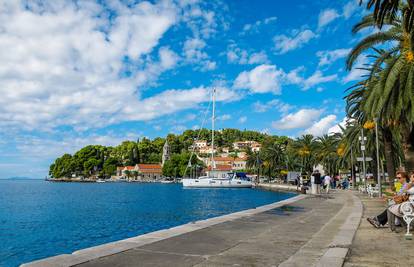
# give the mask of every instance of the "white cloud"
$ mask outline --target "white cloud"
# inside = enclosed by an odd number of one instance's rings
[[[252,24],[245,24],[243,27],[243,33],[250,32],[258,32],[260,27],[263,25],[267,25],[276,21],[277,19],[277,17],[273,16],[274,17],[269,17],[262,20],[259,20]]]
[[[229,63],[242,64],[240,65],[251,64],[261,64],[268,63],[269,61],[267,54],[263,51],[250,53],[246,50],[238,48],[235,44],[231,44],[228,48],[226,55],[227,56],[227,60]]]
[[[310,127],[304,131],[307,134],[311,134],[315,136],[321,136],[324,134],[325,134],[329,133],[329,129],[336,123],[336,118],[338,118],[334,115],[332,114],[324,117],[318,121],[316,122]]]
[[[327,25],[339,17],[341,16],[338,13],[335,9],[325,9],[319,14],[318,23],[318,28],[321,28]]]
[[[300,72],[304,71],[304,67],[302,66],[295,69],[286,74],[283,69],[279,69],[274,65],[263,64],[249,71],[244,71],[239,74],[234,82],[233,87],[237,89],[247,89],[253,93],[266,93],[281,94],[281,90],[283,85],[293,84],[301,86],[303,90],[306,90],[317,85],[335,80],[338,76],[335,74],[326,76],[319,70],[315,71],[312,75],[306,78],[300,75]]]
[[[218,117],[217,115],[216,120],[221,121],[225,121],[231,119],[231,115],[229,114],[224,114],[219,116]]]
[[[291,36],[282,35],[278,35],[273,38],[274,43],[276,52],[280,54],[283,54],[289,51],[294,50],[298,48],[300,48],[311,40],[317,37],[317,35],[313,32],[311,30],[307,29],[300,32]]]
[[[363,9],[359,6],[359,0],[350,0],[343,8],[343,15],[345,19],[347,19],[351,17],[358,8],[359,8]]]
[[[324,110],[314,109],[301,109],[297,111],[298,112],[288,114],[280,119],[280,120],[272,122],[272,127],[279,130],[285,130],[303,128],[309,127],[311,125],[317,120],[318,120],[323,111]]]
[[[306,78],[299,74],[305,70],[303,66],[301,66],[289,72],[286,76],[286,83],[299,85],[303,87],[302,90],[307,90],[310,88],[320,84],[332,81],[338,78],[336,74],[324,76],[324,75],[320,70],[316,70],[312,75]]]
[[[268,65],[264,64],[256,67],[250,71],[245,71],[239,74],[234,83],[234,87],[240,89],[248,89],[254,93],[265,93],[270,92],[276,94],[281,94],[281,83],[284,76],[284,72],[278,69],[273,65]]]
[[[182,9],[186,15],[193,4],[178,4],[168,1],[163,1],[153,4],[149,2],[127,5],[121,2],[111,2],[106,6],[88,2],[56,1],[41,2],[31,1],[27,8],[22,4],[11,0],[1,3],[0,14],[0,51],[13,51],[13,53],[0,53],[0,95],[0,127],[12,127],[47,130],[63,125],[69,125],[81,129],[94,128],[122,121],[135,120],[146,120],[185,108],[195,106],[189,102],[202,103],[197,93],[208,97],[208,88],[200,87],[187,90],[172,90],[142,99],[140,87],[154,83],[163,72],[176,66],[181,58],[168,46],[157,48],[160,40],[168,30],[183,19],[196,32],[201,23],[191,24],[190,17],[183,18]],[[215,69],[215,63],[209,60],[198,48],[206,45],[200,41],[188,51],[190,59],[199,60],[200,53],[204,63],[202,67],[206,69]],[[204,11],[193,14],[191,19],[203,21],[212,20],[213,14]],[[114,15],[108,18],[106,8],[110,8]],[[161,109],[160,104],[167,106]],[[164,97],[172,98],[167,101]]]
[[[329,128],[327,132],[329,133],[327,134],[336,133],[340,133],[342,132],[341,127],[345,128],[348,118],[346,117],[344,117],[341,122]]]
[[[265,103],[259,101],[255,102],[252,106],[253,111],[256,112],[260,113],[265,112],[269,110],[274,109],[284,114],[286,113],[292,108],[294,107],[289,104],[285,103],[278,99],[274,99],[272,100],[267,102],[263,102]]]
[[[179,59],[179,57],[175,52],[171,50],[167,47],[161,47],[159,50],[160,65],[165,69],[169,69],[175,66],[177,63]]]
[[[311,76],[307,78],[303,81],[304,88],[302,89],[306,90],[316,85],[320,85],[318,84],[329,82],[337,79],[337,75],[335,74],[326,76],[325,77],[321,71],[317,70]]]
[[[96,134],[72,136],[66,135],[57,139],[43,138],[27,135],[21,136],[16,139],[16,146],[18,153],[25,157],[33,157],[51,160],[66,153],[74,153],[81,148],[87,145],[94,145],[115,146],[126,140],[137,140],[140,134],[130,132],[124,133],[110,133],[104,134]]]
[[[199,104],[209,101],[212,89],[208,87],[198,87],[193,89],[183,90],[167,90],[151,97],[146,98],[125,110],[122,115],[126,120],[145,121],[153,119],[163,115],[170,114],[185,109],[193,108]],[[223,87],[215,87],[216,91],[216,101],[231,101],[238,100],[239,96],[235,92]]]
[[[341,58],[343,58],[347,56],[351,50],[352,49],[335,49],[337,50],[319,51],[316,54],[319,59],[319,66],[323,66],[332,64],[332,63]]]
[[[241,116],[243,117],[240,117],[238,121],[240,124],[244,124],[247,120],[247,117],[245,116]]]
[[[201,66],[201,70],[205,71],[210,70],[214,70],[216,67],[216,63],[213,61],[211,61],[208,55],[204,50],[206,46],[206,42],[199,38],[193,38],[191,39],[187,39],[184,44],[183,51],[185,57],[187,61],[188,62],[194,64],[198,64]]]
[[[342,82],[344,83],[348,83],[348,82],[361,80],[361,77],[367,74],[369,72],[366,70],[362,68],[366,68],[366,66],[365,66],[368,62],[368,60],[366,56],[362,55],[358,57],[358,58],[354,64],[354,65],[351,71],[349,71],[347,75],[343,78]]]

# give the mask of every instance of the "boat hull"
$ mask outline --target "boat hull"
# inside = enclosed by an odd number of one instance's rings
[[[253,186],[252,185],[251,181],[242,180],[234,179],[215,179],[206,178],[202,179],[182,179],[182,182],[184,187],[205,188],[250,188]]]

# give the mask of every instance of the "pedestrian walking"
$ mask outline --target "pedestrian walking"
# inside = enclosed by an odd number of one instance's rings
[[[326,193],[327,195],[329,192],[330,186],[332,178],[331,178],[328,173],[324,178],[324,182]]]
[[[321,179],[321,175],[318,170],[314,170],[314,172],[312,174],[313,178],[313,182],[315,187],[316,194],[320,194],[320,189],[322,181]]]

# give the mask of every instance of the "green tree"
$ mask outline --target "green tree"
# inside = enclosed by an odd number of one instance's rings
[[[355,47],[351,52],[348,58],[347,63],[349,70],[353,65],[353,63],[361,53],[369,49],[379,52],[380,56],[375,56],[372,65],[369,78],[354,91],[362,96],[358,99],[354,98],[358,105],[355,105],[365,117],[365,122],[359,117],[358,119],[361,124],[378,117],[378,121],[384,133],[394,133],[393,139],[401,142],[405,161],[405,165],[409,170],[414,169],[414,134],[413,130],[414,112],[414,69],[413,36],[412,31],[407,31],[404,27],[406,17],[397,15],[394,17],[385,17],[384,24],[388,27],[382,31],[368,35],[360,42]],[[376,26],[376,22],[373,14],[367,16],[358,24],[354,28],[354,32],[358,32],[368,27]],[[385,50],[379,50],[377,46],[385,46],[390,47]],[[404,4],[398,12],[404,13]],[[389,134],[383,136],[388,138]]]

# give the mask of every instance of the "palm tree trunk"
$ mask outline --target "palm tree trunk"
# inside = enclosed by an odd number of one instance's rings
[[[386,167],[388,175],[388,179],[392,182],[395,178],[395,172],[396,168],[394,163],[395,161],[392,149],[392,135],[390,131],[386,130],[385,129],[383,133],[384,139],[384,152],[386,163]]]
[[[411,129],[405,129],[407,130],[403,130],[403,139],[404,141],[403,146],[405,161],[405,165],[406,171],[414,171],[414,131]]]

